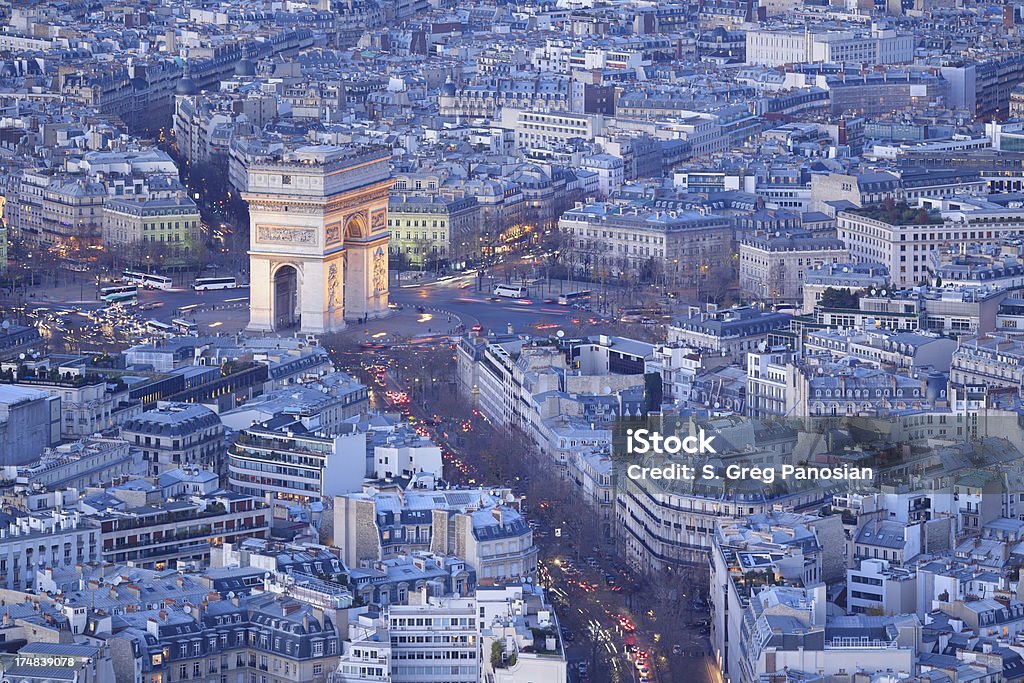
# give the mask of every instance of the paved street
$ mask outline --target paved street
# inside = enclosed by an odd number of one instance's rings
[[[421,308],[431,316],[411,327],[399,316],[352,328],[353,333],[377,334],[382,331],[407,337],[423,337],[454,332],[460,323],[468,328],[479,325],[485,330],[506,331],[510,325],[515,332],[540,332],[561,329],[567,333],[582,332],[603,321],[601,315],[555,304],[559,290],[568,290],[569,283],[558,282],[529,285],[529,295],[524,299],[495,298],[489,278],[482,280],[474,274],[426,281],[422,283],[392,280],[391,301],[399,308],[416,312]],[[140,317],[166,322],[176,318],[182,318],[198,323],[202,332],[234,333],[244,328],[247,322],[248,288],[195,292],[189,282],[177,282],[173,291],[139,289]],[[27,311],[38,308],[89,311],[104,307],[100,300],[94,278],[83,276],[77,280],[61,282],[60,286],[35,288],[29,295],[0,293],[0,305],[7,311],[23,308]]]

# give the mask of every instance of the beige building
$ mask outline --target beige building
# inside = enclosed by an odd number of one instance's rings
[[[23,376],[18,385],[40,390],[59,398],[61,411],[60,432],[62,437],[74,439],[92,435],[115,427],[141,412],[141,404],[129,401],[127,388],[122,385],[115,391],[108,390],[107,383],[94,378],[86,379],[80,377],[57,379],[46,376],[39,379]],[[14,361],[3,364],[5,370],[14,365]]]
[[[499,77],[480,83],[458,86],[451,82],[443,84],[438,99],[439,115],[448,117],[493,118],[497,111],[508,105],[533,108],[548,112],[569,111],[572,107],[572,82],[568,77],[547,75],[531,79]]]
[[[20,232],[30,243],[56,247],[72,251],[98,244],[100,240],[104,202],[106,198],[106,190],[102,185],[84,176],[71,176],[63,175],[52,177],[42,173],[25,173],[20,188],[19,204],[24,198],[25,204],[16,216],[24,220],[18,227]]]
[[[621,278],[654,280],[691,287],[720,268],[730,267],[732,248],[732,229],[730,220],[726,217],[682,211],[652,211],[599,202],[590,204],[579,204],[562,215],[559,226],[570,242],[565,257],[573,271]]]
[[[797,31],[755,30],[746,32],[746,60],[748,64],[775,66],[794,63],[819,63],[900,64],[913,62],[915,44],[913,35],[901,35],[890,29],[873,28],[868,34],[851,31]]]
[[[168,256],[187,259],[196,255],[202,241],[199,209],[195,202],[181,192],[174,196],[165,198],[109,199],[103,207],[103,243],[105,248],[117,250],[129,247],[145,247],[158,249]]]
[[[479,255],[479,243],[481,231],[481,211],[476,197],[457,197],[434,194],[403,194],[392,194],[389,202],[388,225],[390,233],[389,251],[402,268],[435,269],[449,265],[458,265]]]
[[[850,253],[839,239],[812,237],[808,234],[795,236],[752,237],[742,241],[739,246],[739,284],[741,289],[766,301],[779,302],[801,302],[806,269],[845,262]]]
[[[1010,94],[1010,119],[1020,119],[1024,118],[1024,83],[1015,87]]]
[[[277,97],[270,93],[257,91],[241,93],[206,92],[199,95],[177,97],[173,122],[175,144],[181,157],[193,165],[218,160],[226,165],[228,150],[226,143],[243,121],[258,131],[278,114]],[[221,132],[226,130],[229,135],[226,139]]]
[[[837,236],[848,246],[850,257],[859,262],[877,262],[888,268],[892,284],[902,286],[918,284],[929,275],[929,254],[935,250],[945,250],[962,243],[998,243],[1006,236],[1024,231],[1024,210],[1006,208],[981,200],[963,198],[958,200],[941,200],[927,203],[939,210],[900,210],[889,212],[881,208],[841,211],[837,217]]]
[[[506,490],[459,489],[443,490],[419,489],[402,490],[392,487],[387,489],[329,497],[332,513],[333,529],[327,541],[343,549],[342,559],[348,566],[357,566],[364,560],[374,561],[422,551],[458,557],[474,570],[480,585],[535,576],[539,549],[533,544],[533,533],[518,510],[505,504]]]
[[[1012,336],[992,334],[961,340],[959,348],[953,353],[950,374],[950,383],[960,385],[982,385],[990,390],[1001,389],[1017,391],[1024,380],[1024,343]]]
[[[604,116],[597,114],[580,114],[562,111],[552,112],[537,110],[515,109],[508,106],[501,109],[500,127],[514,131],[516,146],[521,148],[542,147],[554,143],[561,144],[576,138],[591,140],[603,133],[604,127]]]

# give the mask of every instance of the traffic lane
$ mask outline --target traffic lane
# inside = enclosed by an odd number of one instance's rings
[[[488,330],[504,332],[508,325],[512,325],[513,331],[520,332],[527,328],[542,325],[553,331],[559,327],[584,326],[601,323],[602,317],[589,312],[535,299],[516,300],[508,299],[492,300],[485,294],[469,294],[459,291],[422,289],[402,290],[396,295],[392,291],[392,300],[399,305],[442,309],[458,316],[469,323],[481,325]]]
[[[158,309],[154,308],[155,314],[149,317],[158,317],[163,309],[170,307],[172,310],[195,304],[223,304],[227,302],[247,302],[249,297],[249,287],[240,287],[232,289],[212,290],[201,292],[182,289],[165,291],[165,290],[139,288],[138,300],[140,304],[160,303],[163,305]],[[17,302],[28,309],[47,308],[57,308],[63,310],[91,310],[107,306],[105,302],[99,301],[97,292],[92,292],[96,299],[70,300],[32,298]]]
[[[150,303],[159,302],[163,304],[158,308],[152,309],[149,318],[167,322],[176,317],[187,316],[188,311],[193,307],[199,308],[229,306],[248,308],[249,298],[249,287],[243,287],[229,289],[200,291],[188,290],[173,290],[169,291],[153,290],[140,290],[139,303],[143,306]]]
[[[155,320],[165,323],[180,318],[201,322],[200,331],[233,331],[244,326],[248,319],[248,292],[237,289],[219,290],[199,293],[185,290],[171,291],[139,289],[138,305],[118,309],[113,318],[95,319],[90,317],[104,311],[113,311],[106,302],[77,300],[71,301],[60,301],[52,299],[28,301],[13,310],[22,310],[28,324],[35,325],[47,340],[57,344],[68,342],[77,349],[108,348],[111,344],[132,343],[132,338],[122,339],[132,323],[141,325],[148,320]],[[108,329],[115,320],[118,330]],[[51,325],[59,318],[60,324]]]

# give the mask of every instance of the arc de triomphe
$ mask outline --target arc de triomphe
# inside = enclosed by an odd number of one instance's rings
[[[250,204],[250,331],[278,331],[298,328],[300,332],[321,333],[343,330],[347,321],[377,318],[388,312],[388,196],[391,183],[388,151],[382,148],[309,146],[284,154],[280,159],[256,162],[247,167],[248,186],[241,196]]]

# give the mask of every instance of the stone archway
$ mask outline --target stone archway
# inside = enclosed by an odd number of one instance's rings
[[[294,150],[274,159],[253,163],[247,168],[248,190],[241,195],[250,205],[250,331],[280,331],[297,325],[303,333],[320,334],[344,329],[347,320],[362,320],[387,314],[388,290],[373,284],[381,282],[372,257],[379,245],[387,249],[388,234],[386,220],[390,181],[387,151],[374,149],[352,150],[323,146]],[[321,192],[309,191],[316,186]]]
[[[302,325],[299,303],[299,276],[297,268],[290,264],[282,264],[275,270],[273,280],[273,318],[275,330],[283,330]]]
[[[367,233],[365,213],[356,213],[348,218],[345,223],[344,240],[347,244],[351,240],[358,240],[364,238]]]

